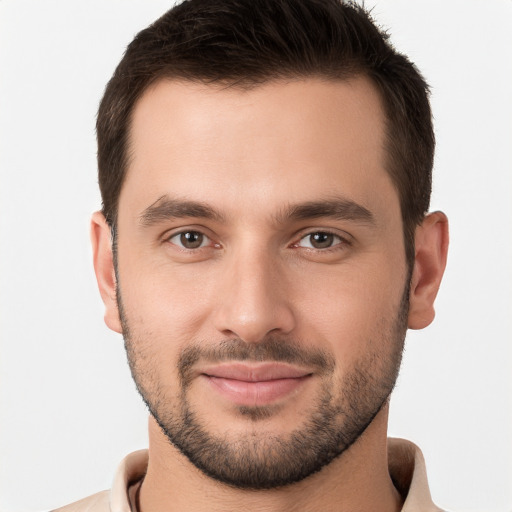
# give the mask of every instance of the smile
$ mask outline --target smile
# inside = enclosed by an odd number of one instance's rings
[[[271,404],[290,395],[300,387],[312,376],[311,372],[279,363],[266,363],[255,365],[232,363],[206,368],[201,374],[209,383],[213,390],[237,405],[250,406],[262,406]]]

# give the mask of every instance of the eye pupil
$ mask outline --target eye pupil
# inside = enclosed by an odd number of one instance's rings
[[[180,237],[180,241],[183,247],[190,249],[198,248],[202,245],[204,237],[203,234],[195,231],[190,231],[188,232],[181,233]]]
[[[329,233],[322,232],[318,232],[311,235],[311,245],[316,248],[324,248],[331,247],[333,243],[334,239],[334,235]]]

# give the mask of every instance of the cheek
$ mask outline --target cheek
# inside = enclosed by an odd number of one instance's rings
[[[328,272],[323,275],[312,275],[296,292],[296,296],[305,298],[297,304],[303,330],[306,334],[306,339],[314,343],[315,339],[324,340],[327,349],[333,352],[339,364],[346,365],[374,350],[376,342],[385,350],[385,344],[395,324],[400,308],[405,282],[404,272],[399,265],[395,268],[380,262],[370,266],[351,266]]]
[[[131,327],[147,332],[151,337],[183,340],[182,343],[198,336],[198,331],[208,315],[208,310],[215,301],[214,293],[217,276],[203,264],[191,265],[180,265],[172,264],[168,261],[132,252],[119,260],[119,274],[123,306]]]
[[[292,335],[309,344],[323,345],[344,360],[351,360],[367,349],[369,341],[383,337],[383,332],[396,317],[403,291],[405,277],[405,264],[393,264],[392,250],[364,254],[338,265],[308,264],[295,266],[280,260],[275,286],[281,290],[277,295],[293,313],[296,320],[296,329]],[[219,290],[224,287],[232,272],[227,260],[209,261],[187,265],[172,263],[166,257],[158,258],[132,248],[120,246],[119,271],[123,305],[131,328],[155,339],[167,340],[173,351],[180,350],[189,342],[219,338],[212,321],[216,309],[230,300],[230,294],[223,294],[223,303],[219,304]],[[401,261],[396,253],[395,261]]]

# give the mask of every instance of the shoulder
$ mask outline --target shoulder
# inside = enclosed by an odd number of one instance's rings
[[[405,500],[403,505],[402,512],[444,512],[440,508],[435,505],[432,500],[428,484],[425,462],[421,450],[413,443],[404,439],[394,438],[388,438],[388,453],[389,473],[396,488]]]
[[[148,461],[148,450],[140,450],[130,454],[123,459],[119,465],[115,474],[113,484],[111,490],[106,490],[93,495],[52,511],[53,512],[131,512],[130,501],[131,499],[130,494],[139,482],[143,479],[147,469]]]
[[[110,491],[102,491],[73,503],[54,510],[53,512],[110,512]]]

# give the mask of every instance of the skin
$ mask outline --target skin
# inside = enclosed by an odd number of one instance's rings
[[[396,352],[397,340],[384,334],[393,330],[408,276],[398,195],[384,167],[384,117],[378,93],[365,78],[333,83],[316,79],[270,83],[248,90],[162,80],[147,90],[136,105],[132,118],[130,166],[120,194],[118,224],[118,274],[124,311],[138,355],[135,369],[149,390],[155,392],[154,381],[170,401],[179,399],[180,377],[176,364],[181,353],[192,343],[212,347],[231,337],[254,345],[271,336],[330,354],[335,362],[334,373],[329,380],[311,370],[313,376],[271,404],[278,406],[272,414],[256,421],[240,413],[240,408],[201,379],[197,366],[188,391],[190,402],[212,435],[229,435],[235,440],[251,436],[284,438],[301,426],[317,400],[323,385],[341,397],[339,382],[371,354],[383,358]],[[259,510],[263,511],[399,510],[402,502],[388,474],[386,439],[388,407],[386,402],[364,432],[349,449],[315,474],[287,487],[257,491],[232,488],[203,474],[169,442],[152,416],[149,421],[150,454],[148,471],[140,493],[140,510]],[[425,328],[434,318],[433,304],[445,266],[448,237],[446,216],[439,212],[428,215],[416,231],[416,256],[411,280],[408,327]],[[91,221],[96,276],[106,308],[106,325],[118,332],[123,331],[116,298],[116,284],[109,228],[100,212]],[[370,213],[372,218],[306,217],[298,219],[286,214],[292,205],[335,200],[353,203]],[[162,197],[207,205],[217,216],[172,216],[148,208],[162,203]],[[179,234],[188,231],[204,233],[203,245],[196,249],[183,249]],[[312,248],[311,233],[333,233],[332,247]]]

